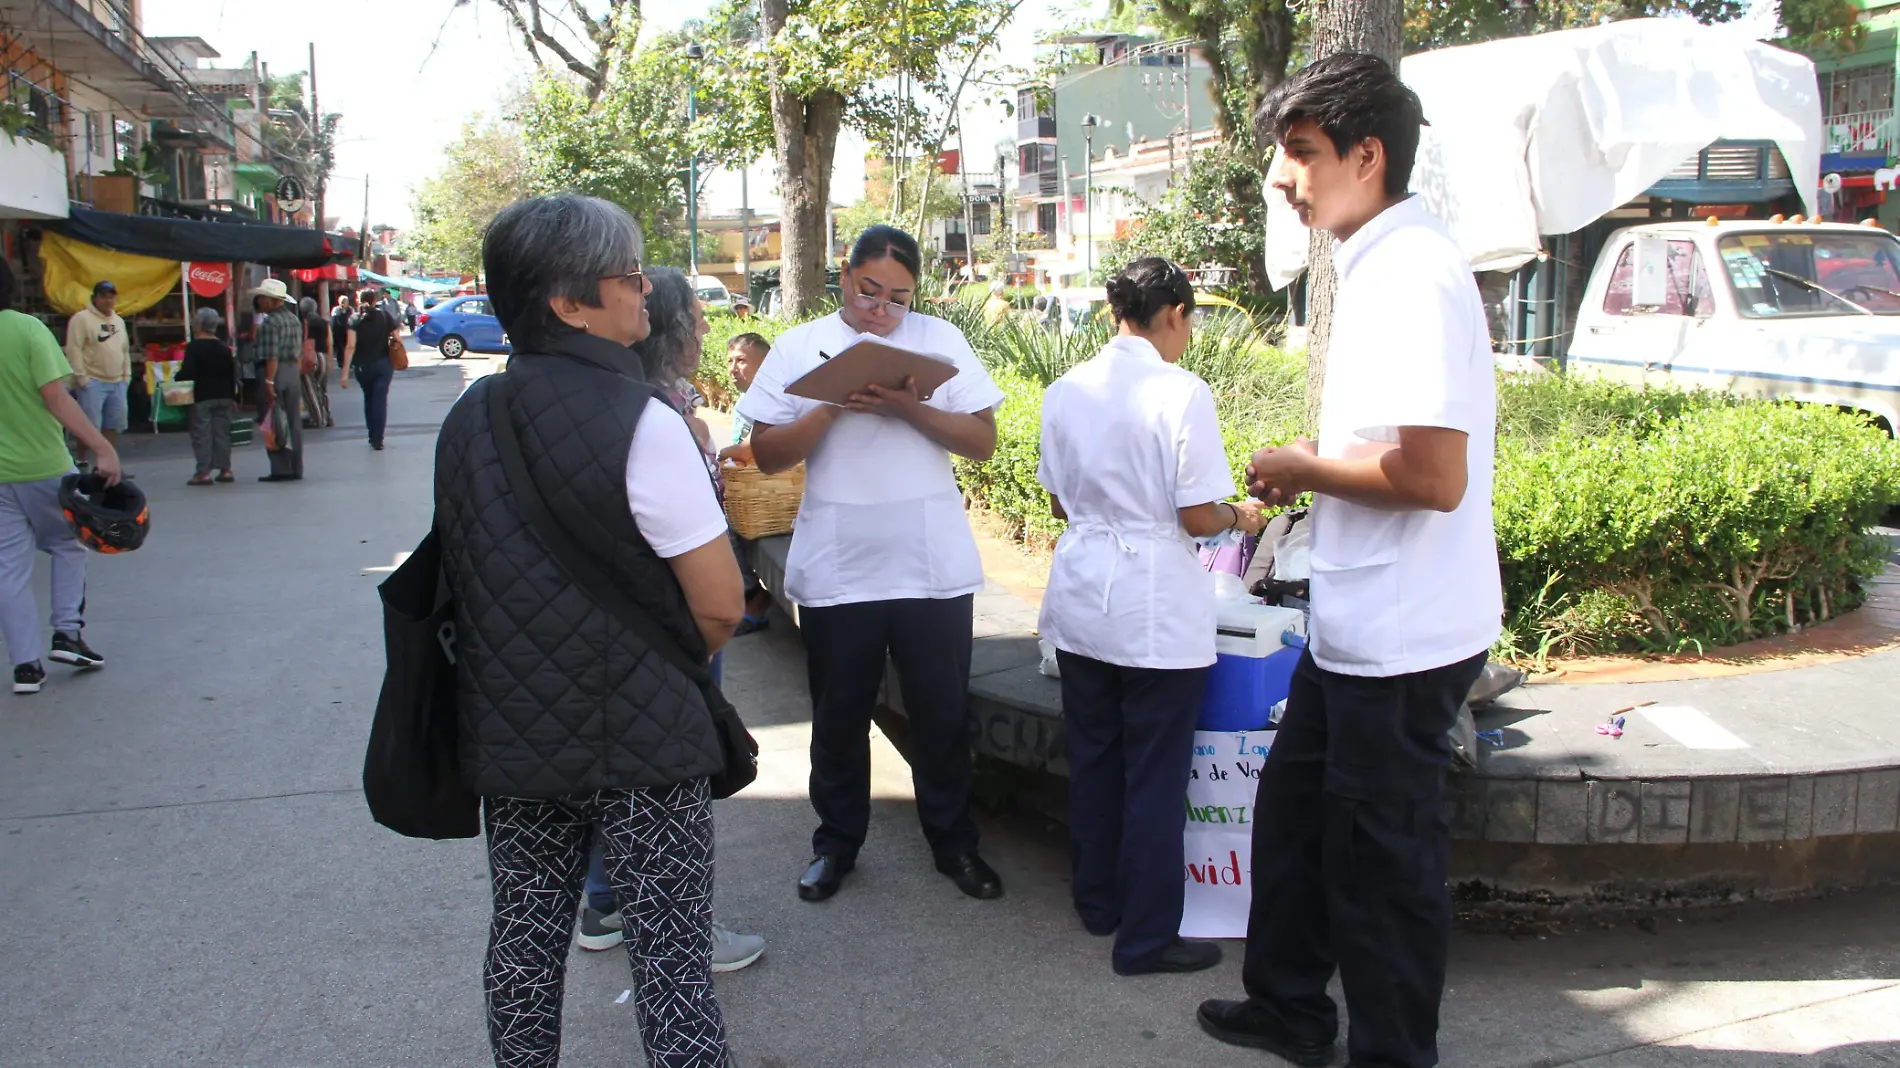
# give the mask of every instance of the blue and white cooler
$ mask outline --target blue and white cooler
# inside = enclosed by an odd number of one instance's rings
[[[1277,607],[1240,599],[1223,599],[1217,602],[1217,662],[1210,670],[1197,729],[1201,731],[1256,731],[1269,727],[1273,707],[1286,699],[1292,674],[1303,649],[1306,626],[1306,615],[1298,609]],[[1293,635],[1298,645],[1286,645],[1284,637]]]

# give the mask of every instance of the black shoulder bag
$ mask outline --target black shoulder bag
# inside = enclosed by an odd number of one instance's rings
[[[454,602],[444,575],[441,546],[434,526],[411,555],[378,588],[383,604],[386,668],[365,756],[362,786],[374,820],[407,837],[439,839],[470,838],[481,834],[480,800],[464,784],[459,764],[457,686],[454,647]]]
[[[574,583],[696,685],[704,697],[724,758],[724,770],[710,777],[711,796],[722,799],[734,795],[757,779],[759,748],[735,709],[711,678],[707,665],[689,656],[677,639],[623,592],[590,553],[586,552],[551,512],[529,473],[508,410],[507,391],[512,383],[505,373],[490,381],[487,397],[491,429],[509,486],[528,528]]]

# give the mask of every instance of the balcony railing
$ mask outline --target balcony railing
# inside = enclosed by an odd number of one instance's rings
[[[1890,158],[1900,154],[1900,124],[1896,124],[1894,109],[1843,114],[1826,117],[1823,122],[1825,153],[1859,156],[1885,155]]]
[[[1053,116],[1034,115],[1019,119],[1017,141],[1023,142],[1057,137],[1056,122]]]
[[[1019,175],[1018,192],[1024,196],[1053,196],[1057,194],[1059,186],[1057,173],[1036,173],[1032,172]]]

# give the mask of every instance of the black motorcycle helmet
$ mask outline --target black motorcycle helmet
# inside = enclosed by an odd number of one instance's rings
[[[61,480],[59,498],[62,512],[78,538],[88,549],[105,554],[115,554],[133,551],[142,545],[149,531],[149,510],[145,496],[134,484],[124,481],[108,488],[102,476],[95,474],[69,474]]]

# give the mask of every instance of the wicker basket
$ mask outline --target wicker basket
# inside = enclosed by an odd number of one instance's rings
[[[752,540],[791,532],[801,504],[805,479],[805,466],[801,464],[788,471],[768,476],[755,467],[728,467],[725,471],[725,509],[731,528],[743,538]]]

